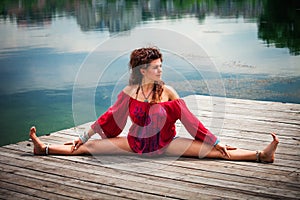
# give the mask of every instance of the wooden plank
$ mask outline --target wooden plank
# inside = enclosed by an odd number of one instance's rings
[[[69,158],[71,157],[67,157],[65,158]]]
[[[168,178],[164,178],[154,177],[151,174],[148,176],[144,174],[138,174],[131,170],[131,171],[126,170],[119,174],[118,173],[119,170],[111,169],[106,167],[99,169],[94,166],[94,162],[85,162],[81,168],[78,162],[82,161],[80,157],[76,157],[77,161],[71,165],[69,164],[60,164],[61,160],[61,156],[59,156],[59,162],[55,161],[52,165],[48,160],[48,169],[51,165],[55,169],[60,169],[50,173],[61,173],[60,176],[79,177],[80,180],[85,179],[92,180],[97,182],[97,180],[101,181],[101,184],[106,184],[114,186],[119,188],[124,187],[130,187],[136,190],[140,189],[143,193],[156,191],[158,193],[162,194],[166,198],[169,196],[174,196],[171,198],[177,198],[200,197],[203,195],[210,198],[221,197],[212,195],[219,192],[220,188],[212,190],[208,187],[197,184],[186,183],[179,181],[179,182]],[[31,169],[39,167],[39,164],[31,161],[26,166],[32,165]],[[74,158],[76,158],[67,156],[63,158],[68,160]],[[68,171],[67,176],[64,171],[64,167]],[[100,178],[96,175],[100,173],[102,178]],[[87,166],[88,163],[89,169],[82,168]],[[72,170],[70,173],[70,168],[74,168],[77,170]],[[7,158],[5,162],[11,162]],[[79,175],[75,173],[80,170]],[[224,191],[223,195],[227,193]],[[84,175],[81,174],[85,171]],[[91,175],[93,177],[87,177]],[[158,184],[158,187],[154,187]],[[1,155],[5,157],[2,153]]]
[[[12,190],[8,190],[9,186],[6,183],[0,183],[0,186],[5,188],[6,189],[0,188],[0,192],[1,196],[0,199],[14,199],[31,200],[35,200],[42,199],[37,197],[36,197],[28,195],[28,194],[19,193]],[[10,185],[10,187],[14,189],[15,190],[14,186],[16,185]]]
[[[300,105],[274,102],[256,101],[203,96],[188,96],[185,100],[192,111],[209,129],[216,130],[223,143],[254,150],[264,148],[271,140],[271,136],[266,133],[275,130],[278,134],[280,141],[276,155],[275,163],[267,165],[253,162],[237,162],[208,159],[160,157],[152,159],[135,156],[32,156],[32,145],[30,141],[25,141],[0,147],[0,191],[7,197],[19,197],[24,199],[44,197],[54,199],[60,198],[67,199],[95,198],[108,199],[116,198],[145,199],[217,199],[221,198],[238,199],[297,199],[300,195],[299,160],[300,144]],[[78,132],[89,129],[91,122],[70,129],[62,130],[40,138],[44,141],[55,144],[61,144],[67,141],[71,141],[78,137]],[[176,125],[180,136],[190,137],[179,121]],[[125,135],[130,124],[128,124],[121,135]]]
[[[251,107],[254,105],[258,105],[255,107],[253,107],[253,109],[257,109],[264,110],[270,108],[275,111],[285,110],[296,111],[300,111],[300,107],[299,104],[289,103],[276,102],[268,101],[250,100],[246,99],[230,98],[226,98],[213,96],[197,95],[191,95],[183,98],[187,101],[193,101],[196,99],[198,103],[212,102],[215,104],[221,104],[225,102],[230,105],[231,104],[235,106],[244,107]]]
[[[37,181],[41,181],[52,182],[54,179],[56,184],[60,186],[63,185],[67,187],[73,188],[76,193],[80,193],[80,196],[72,196],[72,198],[86,199],[88,194],[88,198],[95,199],[101,198],[102,199],[126,199],[130,198],[153,199],[161,199],[157,197],[157,196],[139,192],[136,191],[124,190],[121,188],[115,187],[111,187],[102,182],[95,182],[94,179],[93,174],[88,174],[92,176],[87,180],[89,181],[83,180],[82,176],[85,176],[81,171],[81,177],[80,174],[76,174],[77,176],[70,177],[66,176],[67,172],[61,168],[57,169],[56,167],[48,167],[51,169],[51,173],[44,173],[43,169],[45,168],[36,163],[34,164],[37,169],[30,167],[28,163],[23,163],[27,166],[24,168],[20,168],[17,166],[1,164],[5,167],[4,171],[6,174],[2,172],[2,176],[8,174],[11,172],[16,175],[24,176],[24,177],[33,179]],[[58,169],[61,172],[57,174]],[[54,191],[60,193],[60,191]],[[10,180],[9,178],[6,179]]]
[[[180,172],[179,171],[176,173],[173,172],[175,170],[171,169],[171,170],[168,169],[167,171],[161,172],[162,173],[166,176],[168,177],[172,177],[176,174],[176,176],[180,176]],[[260,182],[262,185],[263,188],[266,184],[267,185],[273,186],[269,184],[274,181],[272,179],[271,182],[267,183],[264,183],[263,179],[260,178]],[[132,169],[138,170],[140,166],[133,166],[129,167],[129,170]],[[232,179],[228,180],[226,180],[230,182],[236,180],[236,177],[233,176]],[[211,180],[206,177],[205,177],[203,181],[206,180],[205,183],[206,184],[207,184],[207,180]],[[218,177],[224,177],[224,174],[215,175]],[[170,175],[169,171],[173,171],[172,172],[175,174],[171,176]],[[279,191],[281,190],[275,187],[274,190],[277,189],[277,191]],[[214,169],[211,173],[211,174],[215,174]],[[150,167],[154,169],[155,169],[153,165],[150,166]],[[70,157],[64,157],[64,159],[68,159]],[[214,183],[216,182],[213,178],[212,180]],[[243,180],[246,175],[242,177],[241,177]],[[226,190],[230,189],[229,190],[233,188],[226,188],[228,189]],[[124,162],[126,163],[125,168],[128,163]],[[128,167],[125,169],[128,170]],[[183,173],[185,173],[184,177],[186,174],[186,172]],[[245,190],[245,187],[242,188]],[[237,189],[240,190],[241,190],[241,188]],[[293,194],[293,191],[290,193]],[[115,168],[116,166],[112,166]],[[238,184],[239,184],[238,180],[237,183]],[[279,184],[279,185],[283,185],[281,184],[283,183]],[[252,192],[250,191],[246,190],[249,192]],[[74,159],[72,158],[71,158],[72,160]],[[120,166],[118,166],[116,167],[120,167]],[[125,166],[121,166],[121,167],[123,167]],[[221,186],[223,185],[221,184],[220,184]],[[262,195],[261,192],[260,195]],[[144,167],[146,166],[141,166]],[[153,177],[153,172],[152,175]],[[147,164],[149,165],[149,163]],[[120,168],[116,168],[118,169]],[[234,175],[234,171],[233,174]],[[229,175],[228,177],[230,177]],[[278,184],[278,182],[276,183]]]
[[[260,104],[257,104],[256,101],[251,102],[251,104],[245,106],[245,105],[238,103],[234,103],[234,104],[224,101],[226,102],[207,102],[199,101],[194,99],[192,100],[188,100],[184,98],[185,102],[186,102],[188,107],[193,110],[197,110],[206,112],[230,113],[233,113],[246,116],[247,114],[248,113],[244,111],[248,111],[254,114],[253,116],[264,116],[265,113],[271,117],[274,115],[282,116],[284,119],[285,117],[289,118],[297,116],[300,112],[300,105],[298,104],[293,104],[288,108],[286,104],[282,104],[276,107],[272,106],[264,106]],[[247,116],[250,117],[252,116]]]
[[[95,193],[87,190],[84,190],[79,187],[75,188],[68,186],[64,184],[56,184],[55,179],[51,181],[42,180],[36,179],[29,177],[24,176],[11,173],[7,173],[1,172],[1,177],[12,183],[19,185],[26,189],[25,191],[31,195],[35,195],[42,198],[49,199],[55,198],[56,199],[64,199],[65,196],[69,199],[96,199],[100,197],[102,199],[119,199],[111,195],[107,195],[99,193]],[[36,193],[30,193],[30,190],[27,189],[30,188],[28,189],[35,188],[39,190],[34,192]],[[49,193],[44,193],[44,195],[39,194],[40,191],[44,191]]]
[[[1,172],[1,178],[0,185],[1,183],[1,188],[6,188],[4,189],[15,191],[13,192],[23,193],[32,196],[33,198],[35,197],[45,199],[52,199],[56,198],[56,200],[59,196],[59,199],[74,199],[69,196],[65,196],[62,194],[56,194],[50,191],[51,189],[47,191],[44,189],[48,187],[47,183],[45,183],[41,181],[37,181],[33,179],[27,178],[20,176],[14,175],[13,173],[7,174],[2,171]],[[52,183],[52,188],[57,187],[57,185],[53,184]]]
[[[113,179],[118,179],[112,185],[123,185],[126,187],[126,184],[130,184],[130,180],[128,180],[128,174],[126,174],[126,176],[119,174],[116,170],[110,171],[106,173],[105,172],[108,170],[104,169],[99,169],[94,166],[91,168],[94,170],[86,169],[86,165],[82,165],[81,164],[82,168],[80,166],[79,168],[77,163],[73,163],[72,166],[70,163],[66,165],[66,164],[61,165],[60,162],[56,162],[60,159],[55,159],[56,161],[55,162],[51,163],[52,162],[47,161],[48,165],[53,166],[54,169],[60,168],[60,171],[55,171],[55,173],[60,173],[65,174],[62,172],[66,172],[64,170],[65,166],[67,168],[67,172],[74,167],[77,170],[73,170],[67,174],[69,175],[67,176],[78,177],[78,174],[81,179],[84,177],[89,176],[91,172],[94,176],[97,170],[100,174],[101,172],[102,178],[101,176],[101,181],[105,181],[105,179],[108,183],[112,181],[112,179],[111,175],[113,175]],[[135,184],[137,178],[133,177],[133,181],[132,185],[137,185],[136,188],[138,188],[143,185],[139,185]],[[91,176],[93,177],[89,177],[89,180],[93,180],[94,181],[98,179],[97,177]],[[150,192],[154,190],[151,189],[155,189],[157,190],[159,188],[153,188],[150,186],[148,186]],[[37,164],[39,163],[33,163],[35,164],[31,166],[33,168],[40,165]],[[141,179],[140,184],[143,184],[145,181],[145,179]],[[177,189],[177,191],[181,193],[182,194],[184,194],[184,192]],[[78,171],[79,169],[80,173],[75,175],[73,174]],[[120,180],[120,177],[124,177],[124,180]],[[104,177],[103,175],[103,173],[107,174]],[[104,178],[107,176],[109,176],[109,178]],[[89,174],[83,174],[84,172]],[[6,161],[9,162],[9,159]],[[168,190],[164,191],[167,192]],[[163,190],[165,189],[164,187]]]
[[[213,106],[206,102],[196,102],[195,98],[187,101],[189,108],[196,114],[200,115],[200,114],[204,117],[211,117],[212,113],[220,116],[224,116],[228,117],[228,115],[239,116],[234,119],[238,119],[242,118],[247,119],[267,120],[283,122],[288,123],[295,123],[299,125],[300,105],[296,104],[292,104],[290,110],[286,110],[286,104],[280,106],[279,109],[274,109],[274,107],[266,106],[262,106],[261,104],[257,104],[256,101],[252,101],[250,105],[245,106],[241,106],[240,102],[237,104],[233,104],[226,102],[221,103],[211,102],[215,104]]]

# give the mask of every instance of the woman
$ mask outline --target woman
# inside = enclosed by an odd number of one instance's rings
[[[67,143],[63,145],[46,145],[40,141],[36,134],[36,128],[32,127],[30,131],[30,137],[34,144],[34,154],[43,155],[54,154],[71,155],[94,154],[131,154],[135,153],[141,155],[159,155],[163,154],[177,156],[186,156],[216,158],[234,160],[272,162],[274,161],[274,156],[278,143],[278,139],[275,134],[272,134],[274,140],[261,151],[252,151],[230,147],[222,144],[210,131],[206,129],[198,119],[190,112],[185,103],[172,88],[168,86],[161,80],[162,72],[162,55],[157,48],[150,47],[137,49],[131,53],[129,66],[131,73],[129,83],[120,93],[116,102],[92,125],[90,130],[82,135],[72,143]],[[175,122],[179,119],[188,131],[195,139],[180,138],[176,137]],[[133,121],[127,137],[119,137],[126,123],[128,115]],[[96,140],[88,140],[95,133],[101,134],[102,139]]]

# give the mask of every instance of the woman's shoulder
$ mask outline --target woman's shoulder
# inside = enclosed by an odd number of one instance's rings
[[[164,94],[165,92],[164,96],[166,96],[168,100],[166,101],[170,100],[173,100],[180,99],[180,97],[174,88],[168,85],[164,85]],[[135,98],[137,89],[138,89],[139,85],[128,85],[124,87],[122,91],[123,92],[129,96]]]
[[[168,85],[164,85],[164,91],[168,97],[170,101],[171,100],[175,100],[180,98],[180,97],[174,88]]]
[[[137,92],[138,85],[128,85],[124,87],[122,91],[126,94],[130,96],[130,97],[134,97],[136,94],[136,90]]]

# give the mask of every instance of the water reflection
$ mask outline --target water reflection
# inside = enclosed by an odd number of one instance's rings
[[[224,18],[238,18],[242,17],[247,21],[257,21],[258,25],[258,36],[269,45],[274,45],[279,48],[288,47],[292,55],[299,55],[300,21],[299,16],[300,2],[296,0],[288,0],[283,2],[280,0],[245,0],[237,1],[233,0],[213,1],[208,0],[204,1],[187,1],[171,0],[127,1],[123,0],[111,1],[102,0],[82,1],[66,0],[62,1],[58,0],[27,0],[11,1],[8,0],[0,2],[1,11],[0,16],[4,20],[8,19],[12,24],[15,20],[19,27],[38,27],[49,26],[55,18],[63,16],[71,17],[75,17],[82,31],[109,31],[111,34],[130,30],[142,23],[147,23],[148,21],[165,19],[170,20],[192,17],[198,18],[200,23],[208,15],[212,15]]]
[[[300,49],[300,1],[286,1],[283,3],[279,0],[272,1],[264,1],[264,11],[260,14],[259,19],[258,28],[259,26],[258,33],[258,37],[265,41],[268,46],[273,45],[278,48],[288,47],[291,54],[294,55],[299,55]]]
[[[216,1],[208,0],[191,0],[187,1],[173,0],[137,0],[133,1],[119,0],[112,1],[104,0],[91,0],[87,1],[71,0],[3,0],[0,4],[0,98],[1,122],[0,120],[1,138],[0,145],[27,139],[27,130],[32,125],[36,125],[43,133],[47,133],[74,126],[72,111],[72,87],[78,71],[83,61],[96,45],[118,34],[129,35],[138,29],[146,27],[169,28],[186,34],[206,47],[212,58],[223,60],[218,66],[223,80],[203,79],[192,72],[187,72],[184,63],[169,55],[164,61],[183,75],[189,77],[190,83],[196,89],[196,93],[209,95],[206,84],[225,84],[226,94],[229,97],[300,103],[299,37],[299,17],[300,1],[294,0],[221,0]],[[98,115],[102,113],[110,104],[110,95],[113,89],[110,84],[97,88],[96,104]],[[127,70],[128,57],[124,56],[114,63],[104,82],[116,82],[114,75]],[[191,94],[181,82],[170,82],[183,96]],[[83,113],[80,120],[84,122],[94,120]],[[150,41],[155,35],[148,36],[144,39]],[[92,92],[87,88],[84,92],[88,93]],[[83,103],[82,108],[88,106]],[[124,70],[119,69],[124,66]]]

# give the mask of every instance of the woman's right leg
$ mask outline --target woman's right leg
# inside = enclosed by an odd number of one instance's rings
[[[249,150],[237,148],[228,151],[230,158],[223,156],[220,151],[210,145],[204,143],[200,141],[184,138],[179,138],[175,139],[171,142],[165,152],[169,155],[178,156],[199,157],[214,158],[231,160],[240,161],[256,161],[258,156],[260,160],[264,162],[272,163],[274,160],[275,152],[279,141],[276,135],[272,133],[273,141],[264,148],[259,155],[257,155],[257,152]]]
[[[73,155],[94,154],[92,155],[99,154],[133,154],[133,152],[130,147],[128,143],[127,138],[123,137],[116,137],[116,138],[94,140],[90,140],[86,142],[86,143],[82,145],[76,150],[72,151],[72,145],[49,145],[48,148],[48,154],[61,155]],[[45,155],[46,153],[46,146],[36,135],[36,129],[37,128],[33,127],[30,130],[30,138],[31,138],[34,145],[34,154],[37,155]]]

